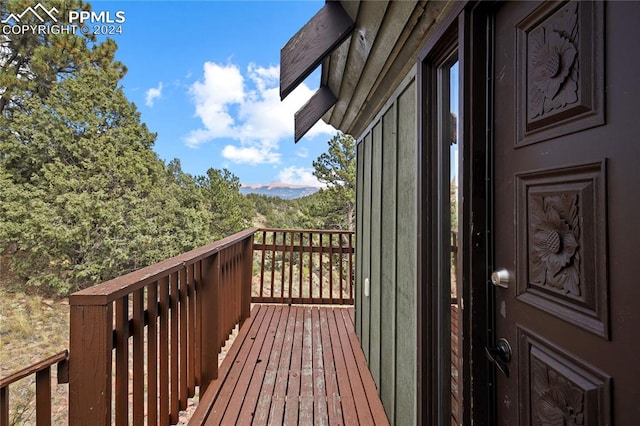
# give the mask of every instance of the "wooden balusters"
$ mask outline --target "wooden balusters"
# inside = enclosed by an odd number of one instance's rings
[[[67,367],[68,351],[65,350],[14,373],[4,378],[0,379],[0,426],[9,426],[10,422],[10,386],[18,381],[29,377],[35,375],[36,420],[36,426],[46,426],[51,425],[51,399],[52,395],[51,390],[51,367],[57,364],[58,372],[58,383],[67,383],[68,376]]]
[[[218,354],[236,325],[249,316],[253,251],[253,235],[257,230],[251,229],[77,293],[70,296],[71,314],[71,353],[70,424],[110,424],[113,409],[116,425],[144,424],[146,415],[148,424],[175,425],[179,419],[179,412],[187,407],[187,399],[195,394],[195,387],[199,384],[201,394],[210,382],[217,377]],[[8,400],[8,391],[1,389],[0,404]],[[112,382],[112,362],[115,358],[115,386]],[[38,375],[38,384],[46,381],[45,372]],[[129,406],[129,390],[133,391],[133,406]],[[46,388],[42,384],[41,399],[46,399]],[[145,383],[147,396],[145,413]]]
[[[270,229],[258,231],[254,245],[254,261],[259,262],[259,277],[253,289],[252,302],[277,303],[349,304],[353,304],[353,232],[343,231],[275,230]]]

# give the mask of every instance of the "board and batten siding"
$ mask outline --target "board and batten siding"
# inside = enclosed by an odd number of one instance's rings
[[[417,354],[416,293],[417,177],[417,156],[416,150],[417,130],[415,69],[403,82],[382,111],[359,139],[357,151],[356,278],[358,284],[356,294],[356,329],[387,414],[392,424],[413,425],[416,420],[416,358]],[[370,290],[368,298],[364,294],[364,280],[369,278]]]

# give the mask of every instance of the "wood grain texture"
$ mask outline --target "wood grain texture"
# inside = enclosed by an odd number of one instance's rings
[[[158,372],[159,382],[159,425],[170,425],[169,404],[169,329],[169,276],[159,281],[159,341],[159,368]]]
[[[364,160],[363,185],[359,187],[363,194],[361,207],[362,211],[362,250],[358,252],[358,257],[357,262],[361,260],[362,270],[361,282],[363,289],[365,280],[370,280],[371,276],[371,222],[372,210],[371,206],[372,174],[378,171],[373,171],[372,164],[372,136],[370,132],[364,137],[363,146],[364,150],[363,159]],[[361,343],[365,356],[369,360],[370,338],[370,317],[371,297],[366,295],[361,290],[361,304],[359,307],[359,311],[361,322],[361,332],[359,335]]]
[[[219,303],[220,296],[220,253],[213,257],[215,258],[203,261],[201,266],[203,275],[201,289],[199,293],[201,318],[201,335],[202,340],[200,350],[201,372],[201,389],[206,389],[209,383],[217,377],[218,371],[218,356],[221,310],[223,304]],[[208,307],[206,310],[204,306]]]
[[[396,332],[396,229],[397,225],[396,220],[398,190],[397,185],[397,128],[396,106],[394,103],[382,117],[383,134],[382,153],[382,161],[381,238],[381,265],[381,294],[380,367],[381,373],[379,387],[381,398],[390,419],[394,419],[396,362],[395,351],[396,342],[394,337]]]
[[[250,376],[250,382],[248,388],[245,389],[246,395],[242,400],[242,404],[236,424],[250,424],[252,419],[256,419],[257,425],[262,423],[257,418],[257,406],[267,381],[266,375],[270,364],[270,358],[274,351],[278,353],[275,357],[279,357],[279,349],[277,346],[277,334],[283,314],[283,306],[278,306],[274,311],[271,320],[268,324],[268,329],[257,359],[255,368]],[[271,380],[268,382],[272,383],[275,381]],[[281,345],[282,339],[279,340]],[[265,419],[262,424],[266,423]]]
[[[145,391],[144,362],[144,345],[145,341],[144,336],[144,289],[140,289],[133,294],[132,331],[133,335],[133,342],[132,346],[133,352],[132,356],[133,372],[133,405],[132,409],[134,425],[144,425],[144,395]]]
[[[353,232],[345,231],[313,231],[291,230],[283,231],[263,232],[257,235],[257,240],[253,245],[254,258],[261,262],[259,278],[253,286],[252,303],[338,304],[353,305],[354,290],[352,277],[354,249],[353,244]],[[273,261],[279,257],[281,261]],[[322,262],[323,268],[319,267]]]
[[[352,308],[323,308],[306,306],[256,305],[222,364],[219,379],[214,381],[203,397],[190,424],[300,424],[331,425],[358,424],[366,425],[389,424],[353,328]]]
[[[364,207],[356,208],[356,245],[355,249],[358,254],[358,259],[356,259],[355,272],[355,281],[359,283],[363,283],[363,263],[359,260],[362,252],[363,254],[363,213]],[[363,188],[364,184],[364,176],[365,166],[364,159],[365,145],[363,139],[356,145],[356,188]],[[362,291],[356,291],[354,297],[355,317],[356,315],[355,326],[356,333],[359,337],[362,332],[362,300],[363,296]],[[356,189],[356,205],[363,206],[364,194],[364,190]]]
[[[39,371],[36,374],[36,422],[37,426],[51,426],[51,410],[52,406],[51,401],[51,372],[50,367]]]
[[[172,424],[178,423],[179,409],[179,358],[179,346],[178,337],[179,333],[178,326],[178,271],[170,275],[170,396],[170,419]]]
[[[384,19],[376,36],[375,40],[367,57],[360,78],[363,82],[355,87],[349,101],[350,105],[365,105],[375,85],[365,83],[374,82],[380,77],[382,69],[386,64],[395,60],[398,48],[398,42],[403,32],[412,28],[416,23],[416,19],[411,19],[414,11],[423,13],[423,7],[417,2],[390,2],[385,15],[394,17],[394,19]],[[342,125],[349,127],[361,109],[349,106],[342,119]]]
[[[187,409],[188,389],[188,354],[192,349],[191,342],[188,338],[188,325],[187,321],[188,309],[187,286],[187,267],[180,269],[179,276],[180,294],[179,298],[180,314],[179,326],[180,332],[180,376],[179,380],[180,384],[179,407],[181,411]]]
[[[372,166],[371,197],[371,258],[370,297],[371,301],[370,312],[370,350],[368,364],[376,383],[380,388],[380,362],[382,341],[380,329],[382,321],[381,314],[381,289],[382,285],[381,278],[381,247],[384,243],[381,239],[382,191],[381,171],[382,167],[382,125],[380,121],[372,128]]]
[[[366,27],[359,28],[355,31],[351,41],[350,48],[342,79],[340,90],[337,94],[338,96],[338,101],[332,111],[332,122],[335,121],[339,127],[341,123],[346,111],[349,106],[351,97],[359,83],[362,73],[375,42],[378,31],[385,15],[386,10],[388,6],[388,2],[362,2],[359,9],[357,19],[358,23],[366,23]],[[334,119],[340,116],[340,121]]]
[[[2,387],[0,390],[0,426],[9,426],[9,387]]]
[[[339,94],[342,83],[342,77],[350,49],[352,38],[350,37],[333,50],[333,52],[323,62],[322,67],[321,80],[321,84],[330,87],[334,93]],[[357,15],[362,2],[358,0],[355,0],[342,3],[345,10],[354,21],[357,22]],[[330,116],[331,118],[333,107],[325,115],[323,119],[328,122]]]
[[[116,367],[115,403],[116,407],[115,421],[117,425],[126,425],[128,421],[128,372],[129,368],[128,363],[129,348],[128,341],[129,332],[128,311],[128,295],[117,300],[115,304],[116,326],[115,330],[116,343],[115,347]]]
[[[298,142],[322,117],[332,106],[336,103],[337,99],[333,92],[326,86],[321,86],[319,90],[315,92],[309,101],[299,110],[295,113],[294,120],[295,124],[294,128],[295,142]]]
[[[147,331],[147,399],[148,424],[157,424],[158,398],[158,377],[157,377],[158,363],[158,283],[154,283],[147,287],[147,308],[149,320]]]
[[[291,38],[281,50],[280,71],[280,95],[282,100],[290,93],[312,72],[333,49],[348,37],[355,26],[354,22],[344,9],[340,3],[331,1],[326,3],[320,11]]]
[[[416,89],[414,80],[398,98],[398,173],[397,177],[398,191],[397,203],[399,207],[397,213],[397,247],[396,340],[396,423],[411,424],[416,422],[415,416],[416,408],[415,396],[416,382],[416,328],[416,284],[417,277],[416,268],[417,222],[416,161]]]
[[[149,266],[115,278],[106,282],[84,289],[69,296],[69,305],[90,305],[103,306],[163,278],[170,274],[179,270],[186,264],[192,264],[211,256],[245,239],[250,238],[257,232],[258,228],[249,228],[209,244]]]
[[[68,351],[64,350],[52,356],[42,360],[23,369],[13,373],[0,379],[0,388],[3,388],[17,381],[34,374],[41,370],[48,368],[57,363],[59,364],[58,369],[60,369],[60,364],[65,362],[68,358]],[[57,383],[67,383],[62,380]]]
[[[333,52],[323,63],[321,83],[328,86],[338,97],[338,102],[322,117],[325,121],[338,129],[358,137],[362,136],[366,129],[410,71],[420,50],[426,41],[456,2],[429,2],[424,0],[415,2],[372,2],[343,2],[356,10],[357,33]]]
[[[113,310],[111,304],[106,306],[70,306],[70,366],[69,405],[69,424],[111,424],[112,367],[113,323]]]

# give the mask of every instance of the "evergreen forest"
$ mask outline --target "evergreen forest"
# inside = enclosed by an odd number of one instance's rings
[[[251,226],[317,229],[353,229],[355,208],[355,141],[350,136],[338,133],[328,142],[327,149],[313,164],[315,175],[326,187],[310,196],[292,200],[240,193],[240,180],[228,170],[209,169],[204,175],[194,176],[184,172],[178,158],[165,163],[153,150],[156,134],[143,123],[135,105],[127,99],[120,84],[127,67],[115,59],[116,45],[113,40],[98,41],[89,35],[61,34],[37,35],[26,33],[6,35],[0,42],[0,266],[3,290],[63,296],[205,244]],[[52,0],[46,3],[61,10],[89,9],[89,5],[81,1]],[[2,15],[23,6],[20,1],[2,2]]]

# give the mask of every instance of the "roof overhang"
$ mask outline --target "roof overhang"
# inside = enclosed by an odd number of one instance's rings
[[[281,50],[280,73],[280,96],[282,100],[307,78],[327,56],[350,35],[355,27],[355,23],[347,13],[338,1],[328,1],[318,13],[294,35]],[[295,139],[296,143],[338,100],[328,87],[322,86],[305,105],[295,115]]]
[[[347,0],[343,1],[329,1],[287,44],[281,51],[281,98],[283,99],[318,66],[322,63],[322,74],[320,88],[313,96],[295,115],[295,138],[296,142],[321,118],[335,128],[356,137],[361,134],[416,63],[420,50],[428,37],[441,23],[453,2],[433,1],[381,1]]]

